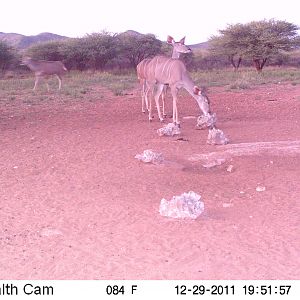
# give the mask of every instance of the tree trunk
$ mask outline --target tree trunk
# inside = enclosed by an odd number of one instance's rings
[[[267,58],[262,59],[262,61],[259,59],[255,59],[253,58],[254,65],[256,69],[259,73],[263,71],[262,70],[267,60]]]
[[[234,55],[230,55],[228,58],[233,67],[234,67],[234,71],[237,71],[239,67],[242,60],[242,59],[243,58],[239,57],[236,63],[234,60]]]
[[[255,67],[258,72],[261,72],[260,63],[259,59],[253,59],[253,62]]]
[[[267,58],[264,58],[261,64],[261,70],[263,68],[267,60]]]
[[[237,63],[237,69],[238,69],[241,63],[242,59],[243,58],[239,57]]]

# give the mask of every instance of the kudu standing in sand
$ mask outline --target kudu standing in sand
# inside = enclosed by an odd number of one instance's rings
[[[51,61],[39,60],[35,60],[29,57],[24,57],[22,60],[22,65],[26,65],[29,69],[35,73],[35,84],[33,90],[36,90],[38,84],[41,78],[46,77],[50,75],[56,75],[57,78],[59,82],[59,90],[61,89],[62,81],[62,75],[66,73],[67,69],[61,61]],[[49,86],[47,82],[47,88],[49,92]]]
[[[148,65],[151,60],[152,59],[147,58],[143,60],[137,65],[137,75],[139,80],[142,85],[142,92],[141,90],[142,98],[142,111],[144,114],[145,110],[145,105],[148,112],[149,110],[149,105],[151,105],[152,104],[148,102],[148,93],[150,89],[150,85],[147,82]],[[174,38],[168,35],[167,39],[167,43],[172,45],[173,47],[172,58],[175,59],[179,59],[181,53],[190,53],[191,49],[187,46],[185,44],[185,37],[180,40],[179,42],[175,42]],[[163,112],[163,116],[165,117],[166,116],[165,111],[165,101],[167,89],[168,85],[165,85],[162,92],[162,100],[163,108],[162,106]]]
[[[146,80],[150,87],[151,91],[151,95],[154,95],[155,100],[158,112],[159,120],[163,122],[163,118],[160,111],[159,98],[163,90],[165,85],[168,84],[170,88],[173,99],[173,121],[175,124],[179,124],[178,112],[177,105],[177,93],[182,87],[186,89],[192,96],[197,102],[204,115],[208,115],[210,112],[209,100],[194,83],[190,77],[185,66],[183,62],[177,59],[165,57],[166,56],[155,56],[147,65]],[[150,98],[149,109],[149,121],[151,118],[151,100]],[[157,88],[154,94],[155,87]]]

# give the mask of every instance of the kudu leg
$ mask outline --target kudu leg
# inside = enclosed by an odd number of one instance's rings
[[[62,78],[60,76],[56,74],[56,76],[59,82],[59,88],[57,89],[61,90],[62,82]]]
[[[164,119],[163,118],[161,114],[159,102],[159,98],[162,93],[164,88],[164,84],[158,84],[157,87],[157,89],[155,93],[155,101],[157,109],[158,115],[160,121],[163,122]]]
[[[179,123],[180,125],[178,116],[177,101],[177,95],[178,91],[176,87],[172,87],[174,88],[171,88],[171,92],[173,100],[173,123],[179,125]]]
[[[148,83],[146,81],[145,88],[145,100],[146,108],[149,112],[149,103],[148,94],[150,90],[150,87]]]
[[[34,86],[33,91],[35,91],[40,80],[40,76],[36,76],[35,78],[35,82]]]
[[[47,75],[48,76],[43,76],[44,79],[47,87],[47,90],[49,93],[50,89],[49,84],[48,79],[49,81],[49,76]]]
[[[167,115],[165,111],[165,103],[167,91],[167,87],[168,89],[167,85],[165,85],[162,92],[162,104],[163,116],[165,119]]]
[[[153,118],[152,113],[152,100],[154,93],[154,85],[152,85],[149,87],[150,95],[150,100],[148,102],[148,117],[150,122],[151,122]]]
[[[150,89],[150,88],[149,84],[148,84],[145,79],[143,86],[142,97],[142,110],[143,114],[145,112],[144,105],[145,104],[147,110],[149,111],[149,104],[148,97],[148,93]]]
[[[148,106],[147,103],[145,103],[145,87],[146,89],[145,84],[145,80],[142,84],[141,94],[142,104],[142,113],[145,113],[145,106],[146,104],[146,108]]]

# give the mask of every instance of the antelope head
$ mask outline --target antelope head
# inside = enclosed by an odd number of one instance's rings
[[[185,37],[184,37],[178,42],[175,41],[173,37],[169,36],[167,38],[167,43],[172,45],[175,51],[179,53],[189,53],[193,51],[186,45],[185,44]]]
[[[201,90],[199,87],[195,86],[194,87],[193,91],[196,96],[195,98],[197,101],[200,108],[204,114],[205,115],[210,114],[210,102],[205,92],[205,89]]]

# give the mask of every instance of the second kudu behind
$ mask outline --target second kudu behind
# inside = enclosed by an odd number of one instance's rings
[[[62,75],[66,73],[67,69],[61,61],[54,61],[36,60],[29,57],[24,57],[22,60],[22,65],[26,65],[29,69],[35,73],[35,82],[33,90],[36,90],[38,84],[41,78],[47,77],[51,75],[56,75],[57,78],[59,82],[59,90],[61,89],[62,83]],[[48,92],[49,91],[49,87],[47,83]]]

